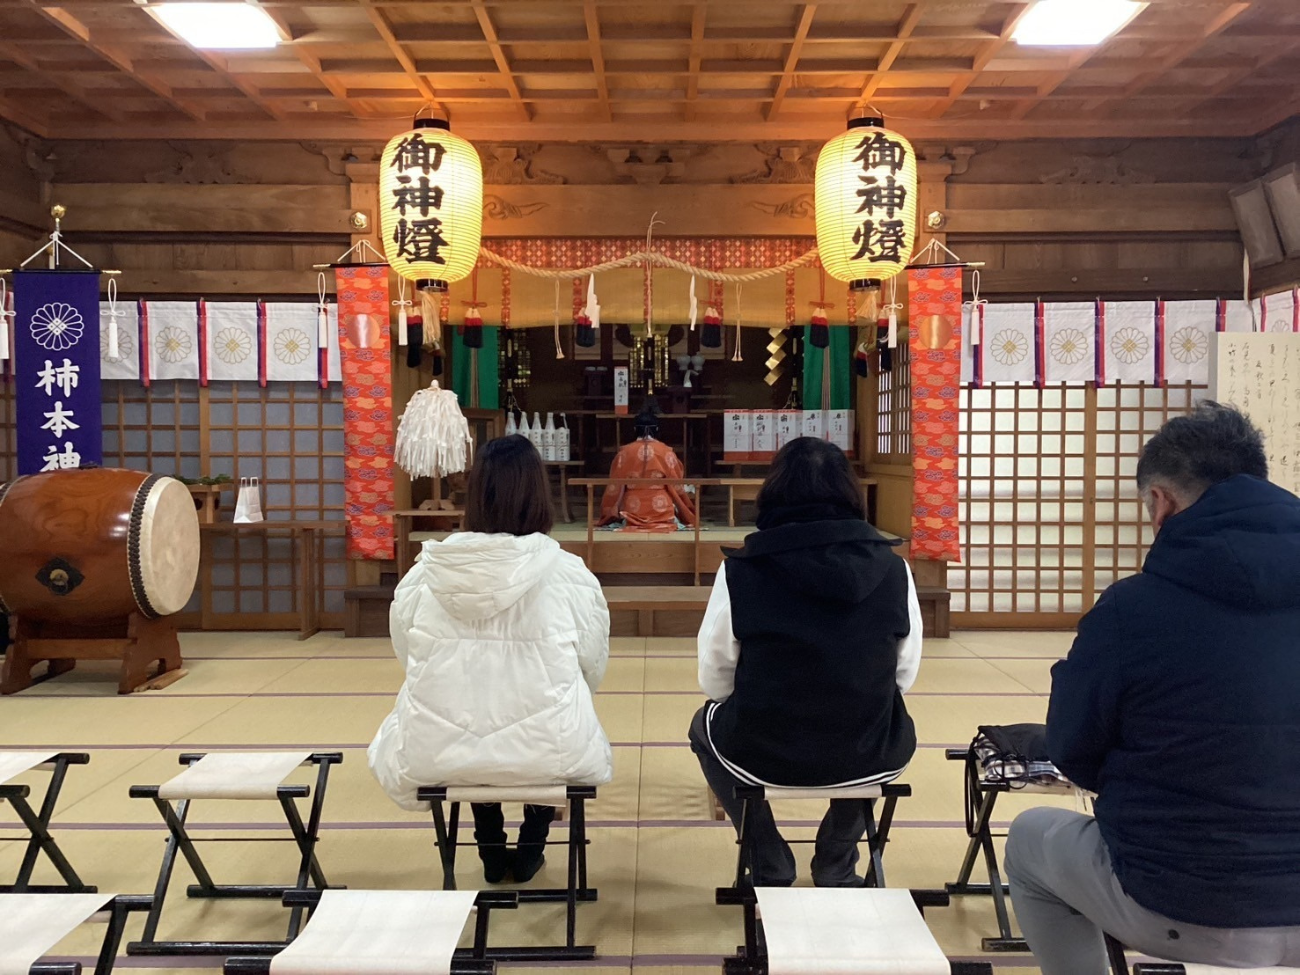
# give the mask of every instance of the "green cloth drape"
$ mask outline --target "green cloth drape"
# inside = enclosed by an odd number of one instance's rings
[[[485,325],[482,329],[483,347],[476,350],[465,347],[463,337],[455,327],[448,327],[446,331],[451,334],[452,387],[463,409],[475,405],[471,401],[472,375],[472,364],[477,353],[479,396],[478,408],[494,410],[500,408],[499,353],[499,327]]]
[[[816,348],[805,339],[803,350],[804,359],[802,397],[803,409],[823,409],[823,363],[826,355],[830,354],[830,382],[829,399],[825,405],[827,409],[845,410],[854,408],[851,399],[851,358],[855,328],[839,326],[829,328],[830,343],[827,349]]]

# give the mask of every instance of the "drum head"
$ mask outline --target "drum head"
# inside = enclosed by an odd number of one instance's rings
[[[139,525],[138,570],[143,592],[137,594],[141,610],[151,616],[166,616],[180,611],[189,602],[197,579],[200,557],[200,533],[198,516],[190,491],[176,479],[161,477],[141,488],[148,492],[141,510]]]

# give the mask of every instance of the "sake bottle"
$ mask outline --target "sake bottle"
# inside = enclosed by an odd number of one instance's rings
[[[566,414],[561,413],[561,426],[555,430],[555,460],[562,463],[567,463],[570,459],[570,431],[568,427]]]
[[[540,413],[535,411],[530,431],[529,437],[539,454],[543,453],[544,446],[543,439],[544,433]]]
[[[533,440],[526,411],[521,411],[519,423],[517,429],[517,433],[530,441]]]
[[[511,436],[517,434],[519,431],[514,412],[513,410],[507,410],[507,419],[505,427],[505,436]]]
[[[548,412],[546,423],[542,435],[542,454],[544,461],[553,462],[557,459],[556,454],[556,430],[553,412]]]

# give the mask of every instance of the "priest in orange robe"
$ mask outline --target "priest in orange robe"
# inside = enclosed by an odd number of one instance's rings
[[[611,525],[622,521],[622,531],[651,533],[676,531],[679,523],[694,526],[696,517],[695,505],[682,487],[675,485],[653,486],[632,486],[615,483],[608,486],[602,500],[600,526]],[[656,439],[658,420],[652,412],[645,410],[635,420],[636,440],[620,449],[611,466],[610,478],[647,479],[680,479],[685,476],[684,467],[672,448]]]

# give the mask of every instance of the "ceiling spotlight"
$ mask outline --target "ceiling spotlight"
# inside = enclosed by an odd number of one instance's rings
[[[1074,47],[1097,45],[1119,31],[1147,6],[1146,2],[1131,0],[1039,0],[1018,23],[1012,35],[1013,41],[1026,46],[1051,46]]]
[[[147,9],[166,27],[194,48],[202,50],[241,50],[274,48],[281,40],[279,29],[269,15],[259,7],[243,2],[167,2],[148,5]]]

